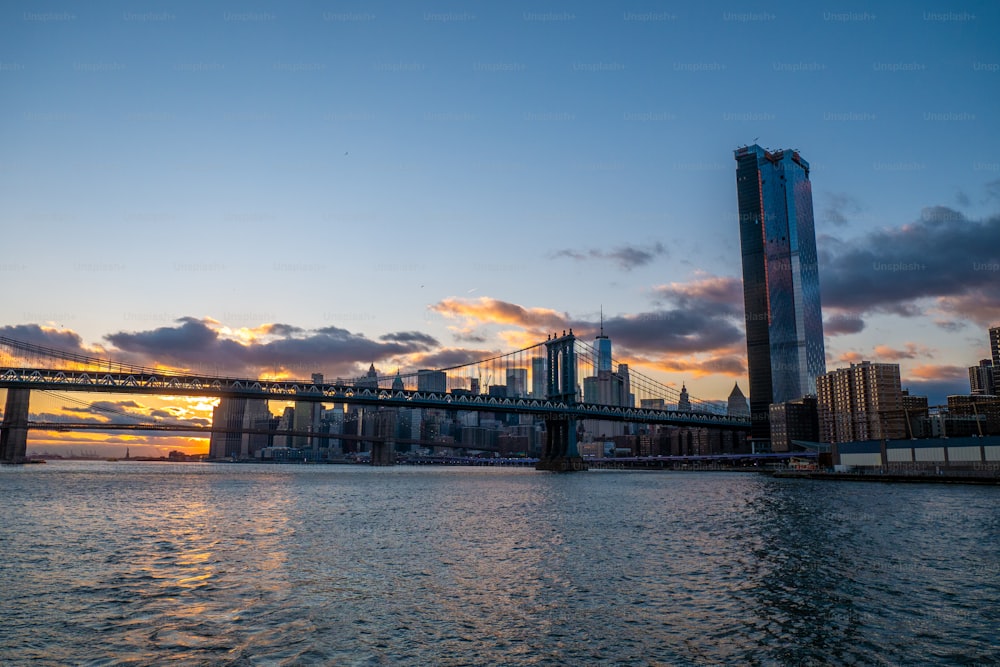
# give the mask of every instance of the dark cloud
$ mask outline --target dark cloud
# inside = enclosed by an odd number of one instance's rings
[[[297,334],[264,341],[240,342],[223,338],[210,325],[212,321],[182,318],[178,326],[162,327],[148,331],[115,333],[104,337],[119,349],[141,358],[148,364],[157,363],[191,369],[200,372],[252,374],[283,371],[301,377],[318,372],[349,376],[355,373],[359,362],[378,362],[401,355],[427,351],[439,345],[434,338],[417,332],[386,333],[378,341],[332,326],[309,332],[282,324],[284,333]]]
[[[624,270],[628,271],[634,268],[648,264],[658,257],[667,254],[667,249],[662,243],[657,242],[647,247],[642,247],[631,245],[622,246],[608,250],[602,249],[592,249],[581,251],[570,249],[565,249],[553,252],[550,257],[557,258],[565,257],[579,261],[590,260],[604,260],[611,261]]]
[[[859,333],[864,329],[865,325],[864,321],[859,317],[847,314],[836,314],[831,316],[824,321],[824,335],[831,336]]]
[[[744,333],[734,322],[730,315],[718,311],[713,305],[705,304],[698,308],[687,308],[671,310],[660,310],[622,317],[604,319],[604,330],[613,340],[617,347],[641,353],[676,354],[689,354],[727,349],[744,340]],[[580,323],[593,331],[596,323]]]
[[[406,332],[399,332],[382,335],[379,339],[383,341],[408,344],[422,345],[428,348],[433,348],[439,346],[438,341],[432,336],[416,331],[408,331]]]
[[[52,348],[71,353],[85,355],[93,355],[95,350],[86,348],[83,344],[81,337],[75,332],[68,330],[59,330],[40,326],[36,324],[24,324],[22,325],[9,325],[0,327],[0,336],[9,338],[39,346]]]
[[[743,291],[741,279],[730,277],[707,277],[684,283],[673,283],[656,287],[653,291],[653,302],[659,304],[670,304],[681,309],[704,309],[706,305],[710,305],[716,314],[729,317],[742,317],[743,307]]]
[[[419,356],[415,361],[419,368],[436,369],[447,368],[472,363],[500,353],[469,349],[453,348],[445,349]]]
[[[286,337],[295,335],[304,331],[301,327],[279,323],[265,325],[264,328],[265,332],[270,335]]]
[[[1000,291],[997,287],[1000,272],[992,267],[1000,267],[1000,215],[980,221],[970,220],[960,213],[945,207],[933,207],[924,210],[919,220],[901,227],[875,231],[850,242],[826,236],[820,240],[820,278],[823,307],[835,309],[840,314],[858,316],[868,312],[890,312],[905,316],[916,316],[926,312],[917,300],[938,298],[938,308],[957,316],[985,324],[1000,305]]]
[[[456,333],[453,337],[456,342],[483,343],[487,341],[486,337],[482,335],[471,333]]]

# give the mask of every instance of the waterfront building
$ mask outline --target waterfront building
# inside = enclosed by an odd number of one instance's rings
[[[816,397],[809,396],[789,401],[771,404],[769,411],[771,430],[771,451],[776,453],[793,451],[802,448],[793,446],[795,441],[818,442],[820,437],[817,401]]]
[[[1000,435],[1000,397],[989,394],[978,394],[976,395],[951,395],[947,396],[948,415],[957,418],[965,418],[970,421],[972,426],[967,433],[961,435]]]
[[[838,443],[880,439],[905,438],[907,429],[904,416],[899,364],[863,362],[825,373],[817,377],[817,390],[820,436],[821,442]]]
[[[924,437],[924,431],[923,424],[925,424],[929,415],[929,402],[927,396],[923,396],[911,395],[908,390],[903,389],[901,399],[909,437]]]
[[[970,394],[991,394],[994,392],[996,368],[991,359],[984,359],[976,366],[969,367]]]
[[[227,429],[226,431],[213,431],[209,445],[209,459],[223,459],[227,458],[246,459],[255,457],[260,439],[251,433],[242,432],[242,429],[258,429],[260,422],[271,419],[267,399],[252,399],[233,397],[222,397],[213,411],[213,427]]]
[[[768,151],[756,145],[736,149],[738,209],[742,260],[752,439],[766,442],[769,438],[769,405],[816,394],[816,377],[825,372],[825,355],[809,164],[794,150]]]

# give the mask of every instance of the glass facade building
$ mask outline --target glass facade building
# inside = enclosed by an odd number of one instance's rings
[[[747,342],[752,439],[760,441],[770,440],[769,410],[771,403],[783,403],[816,393],[816,377],[825,372],[825,355],[809,164],[794,150],[769,151],[754,145],[735,150]]]

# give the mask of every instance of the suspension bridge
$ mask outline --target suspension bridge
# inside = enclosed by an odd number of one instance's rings
[[[545,435],[539,469],[563,471],[584,469],[577,445],[577,423],[582,420],[743,430],[749,427],[748,417],[728,416],[720,405],[687,396],[610,358],[610,350],[577,339],[572,331],[552,334],[546,340],[522,349],[447,368],[418,370],[402,374],[377,374],[373,365],[365,377],[329,382],[318,372],[308,380],[232,377],[134,365],[0,337],[0,388],[8,390],[0,435],[0,461],[13,462],[24,460],[29,429],[54,430],[58,425],[30,420],[30,397],[32,391],[214,397],[229,401],[254,400],[339,404],[369,408],[412,408],[531,415],[545,421]],[[182,431],[184,424],[154,420],[145,426]],[[103,428],[116,428],[111,422]]]

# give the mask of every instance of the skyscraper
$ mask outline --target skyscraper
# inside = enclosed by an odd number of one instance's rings
[[[990,346],[992,363],[994,369],[993,376],[993,395],[1000,395],[1000,326],[996,326],[989,329]]]
[[[825,356],[809,164],[794,150],[768,151],[755,144],[735,151],[747,343],[752,439],[762,441],[769,439],[769,406],[816,393],[816,377],[825,372]]]

